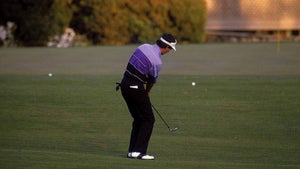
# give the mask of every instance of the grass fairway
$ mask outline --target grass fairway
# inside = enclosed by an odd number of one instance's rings
[[[130,160],[124,157],[128,146],[131,118],[119,91],[115,92],[114,83],[120,80],[126,62],[134,46],[116,47],[100,47],[64,49],[38,48],[0,49],[0,169],[36,168],[61,169],[71,168],[132,169],[180,169],[184,168],[193,169],[296,169],[300,168],[300,69],[299,44],[282,44],[280,53],[276,53],[276,44],[263,44],[223,45],[195,45],[179,46],[175,55],[164,57],[165,65],[158,83],[153,89],[151,96],[152,102],[171,126],[179,127],[178,131],[171,134],[157,116],[154,130],[148,152],[157,158],[153,161]],[[46,76],[49,72],[54,73],[53,77]],[[196,86],[192,87],[191,82],[196,82]]]

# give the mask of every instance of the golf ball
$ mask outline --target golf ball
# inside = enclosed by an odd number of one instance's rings
[[[51,77],[52,77],[52,73],[49,73],[48,76]]]
[[[192,82],[192,86],[195,86],[197,84],[194,82]]]

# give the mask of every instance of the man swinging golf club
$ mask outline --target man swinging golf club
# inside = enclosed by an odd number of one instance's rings
[[[149,94],[153,86],[157,81],[159,72],[162,66],[161,56],[167,53],[172,49],[176,51],[175,46],[177,42],[175,38],[171,34],[165,33],[157,40],[155,44],[143,44],[136,48],[136,49],[130,58],[120,86],[121,86],[122,95],[127,105],[133,119],[130,141],[127,157],[130,158],[135,158],[145,160],[153,160],[155,156],[148,155],[147,150],[149,142],[152,132],[155,120],[152,109],[152,105],[150,101]]]

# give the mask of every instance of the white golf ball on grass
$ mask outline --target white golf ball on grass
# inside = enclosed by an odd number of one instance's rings
[[[194,82],[192,82],[192,86],[195,86],[197,84]]]
[[[52,73],[49,73],[48,76],[51,77],[52,77]]]

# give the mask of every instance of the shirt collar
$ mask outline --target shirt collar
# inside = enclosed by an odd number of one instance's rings
[[[158,54],[158,56],[162,57],[160,56],[162,55],[159,47],[157,44],[153,44],[153,47]]]

